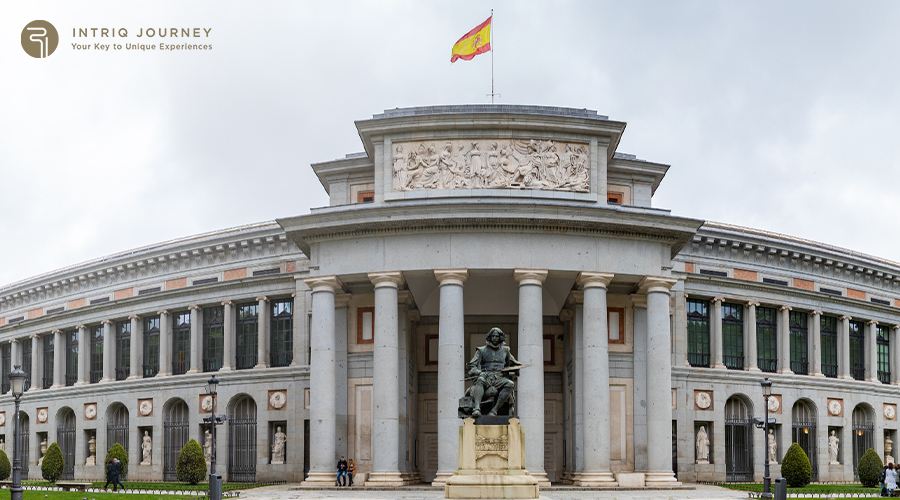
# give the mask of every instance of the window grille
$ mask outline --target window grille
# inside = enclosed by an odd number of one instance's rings
[[[160,325],[160,320],[159,316],[149,317],[144,319],[143,343],[143,377],[148,378],[155,377],[159,370],[159,347]]]
[[[817,457],[817,420],[815,408],[803,400],[795,402],[792,412],[792,442],[797,443],[809,457]],[[812,481],[818,481],[818,460],[810,460]]]
[[[116,338],[116,380],[126,380],[130,373],[130,359],[131,321],[121,321],[117,323]]]
[[[102,325],[91,327],[90,360],[90,383],[98,383],[103,375],[103,350],[104,334]]]
[[[45,389],[50,388],[53,384],[54,372],[53,374],[54,360],[54,335],[48,335],[43,338],[43,354],[42,387]]]
[[[60,477],[65,480],[70,480],[74,479],[74,475],[76,436],[76,418],[73,410],[66,408],[58,423],[57,430],[57,441],[60,447],[63,457],[64,464],[62,473]]]
[[[748,482],[753,481],[754,472],[753,463],[753,435],[752,410],[742,399],[733,396],[726,401],[725,410],[725,448],[726,482]]]
[[[838,373],[837,338],[837,317],[822,316],[820,322],[820,332],[822,349],[821,358],[822,371],[825,376],[831,378],[836,378]]]
[[[775,308],[763,307],[758,307],[756,310],[757,346],[758,366],[763,372],[775,372],[777,367],[777,311]]]
[[[78,342],[77,331],[73,331],[65,332],[66,342],[66,351],[65,386],[73,386],[77,380],[78,352],[79,340]]]
[[[27,338],[22,341],[22,368],[26,375],[24,386],[24,390],[27,391],[31,387],[32,379],[32,369],[33,347],[33,338]]]
[[[687,310],[688,352],[688,360],[690,365],[696,367],[710,367],[710,361],[709,303],[704,301],[688,299],[686,304]]]
[[[743,305],[740,304],[722,303],[723,326],[723,356],[726,367],[730,369],[742,370],[744,365],[743,330]]]
[[[172,371],[173,375],[178,375],[186,373],[189,367],[190,357],[190,347],[191,315],[189,311],[174,314],[172,366]]]
[[[258,303],[249,303],[237,305],[236,338],[236,369],[247,369],[252,368],[257,364],[258,344]]]
[[[790,354],[791,370],[796,374],[808,375],[808,314],[804,312],[800,312],[790,311],[789,316],[790,342]]]
[[[850,371],[855,380],[865,380],[864,323],[857,321],[849,321],[850,360]]]
[[[858,474],[857,464],[864,453],[870,448],[874,448],[874,412],[869,411],[869,409],[860,404],[855,407],[852,414],[852,425],[853,435],[852,439],[853,445],[853,463],[854,479],[859,480]]]
[[[107,418],[107,446],[110,447],[115,443],[119,444],[125,449],[126,455],[129,450],[129,414],[127,408],[120,404],[109,410]]]
[[[256,482],[256,472],[257,416],[257,408],[253,399],[247,396],[234,405],[228,418],[229,442],[228,482]]]
[[[189,409],[184,401],[179,400],[174,403],[166,410],[163,428],[164,447],[163,448],[163,477],[165,481],[177,481],[176,467],[179,454],[188,440],[189,434]]]
[[[0,357],[2,357],[2,366],[0,366],[0,370],[2,370],[2,379],[0,379],[0,391],[4,394],[10,391],[10,385],[9,374],[11,371],[11,344],[7,342],[0,347]]]
[[[223,365],[224,347],[224,310],[223,306],[216,306],[203,309],[203,316],[204,320],[203,331],[203,368],[204,372],[218,371]]]
[[[277,367],[289,366],[293,360],[293,316],[292,312],[293,302],[292,298],[283,300],[273,300],[270,304],[270,366]]]
[[[888,384],[891,382],[890,353],[890,336],[888,328],[879,324],[876,328],[877,336],[877,379],[884,384]]]

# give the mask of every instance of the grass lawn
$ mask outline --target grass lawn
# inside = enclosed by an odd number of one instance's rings
[[[160,496],[155,494],[127,494],[125,495],[111,492],[107,493],[96,493],[45,491],[40,491],[24,490],[24,500],[81,500],[84,498],[101,500],[110,499],[145,500],[159,500]],[[197,497],[166,495],[165,500],[196,500]],[[0,489],[0,500],[10,499],[10,491],[7,489]]]
[[[811,484],[801,488],[796,488],[788,487],[788,493],[831,493],[840,494],[863,493],[880,493],[880,487],[867,488],[858,483],[854,484]],[[763,486],[761,483],[728,483],[719,485],[734,490],[762,492]],[[771,485],[774,491],[774,480]]]
[[[140,482],[122,481],[127,489],[140,489],[171,490],[185,490],[208,491],[208,484],[202,483],[195,485],[191,485],[184,483],[148,482]],[[252,488],[260,485],[249,483],[223,483],[223,491]],[[28,486],[54,486],[46,481],[23,481],[22,484]],[[91,483],[93,488],[102,488],[106,481],[95,481]]]

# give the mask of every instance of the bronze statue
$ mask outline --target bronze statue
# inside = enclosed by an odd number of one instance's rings
[[[499,412],[505,409],[504,416],[515,417],[516,413],[514,389],[516,384],[510,378],[518,375],[518,370],[523,366],[511,355],[509,347],[505,345],[506,334],[498,328],[492,328],[486,336],[486,345],[478,348],[475,355],[466,366],[469,377],[465,380],[475,380],[460,400],[459,411],[460,418],[477,418],[481,416],[484,409],[489,408],[487,416],[497,416]]]

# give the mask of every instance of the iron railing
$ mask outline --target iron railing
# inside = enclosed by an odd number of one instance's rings
[[[187,367],[188,363],[185,361],[172,361],[172,371],[173,375],[179,375],[187,373]]]
[[[293,359],[293,352],[278,352],[276,353],[270,353],[270,362],[272,367],[281,367],[288,366],[292,363]]]
[[[808,361],[791,361],[791,369],[795,374],[808,375]]]
[[[229,430],[229,445],[228,482],[256,482],[256,456],[257,424],[256,417],[241,419],[232,418],[228,420]]]
[[[74,480],[75,452],[75,436],[74,419],[72,419],[71,426],[64,424],[59,425],[57,431],[57,441],[62,452],[64,462],[64,466],[61,479],[68,480]]]
[[[767,372],[774,373],[777,368],[777,359],[769,358],[758,358],[758,366],[762,372]]]
[[[726,482],[752,482],[754,473],[753,464],[753,440],[752,432],[753,426],[750,419],[725,419]]]
[[[102,376],[102,370],[91,370],[90,373],[90,383],[97,383],[101,380]]]
[[[744,366],[744,356],[724,355],[723,357],[724,363],[728,369],[737,370],[742,370]]]

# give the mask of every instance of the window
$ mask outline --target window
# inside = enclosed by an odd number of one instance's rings
[[[822,316],[820,323],[820,330],[822,350],[821,355],[822,372],[826,377],[833,378],[837,377],[838,368],[837,345],[837,317]]]
[[[258,358],[258,303],[238,304],[237,309],[236,336],[236,369],[247,369],[252,368],[257,364]]]
[[[2,366],[0,366],[0,370],[2,370],[2,377],[0,377],[0,391],[4,394],[10,391],[10,381],[8,376],[11,371],[10,362],[11,364],[11,344],[7,342],[0,347],[0,357],[2,357]]]
[[[24,388],[25,392],[31,387],[32,377],[32,368],[33,346],[33,338],[27,338],[22,341],[22,368],[26,375],[25,379]]]
[[[293,360],[293,349],[292,334],[293,330],[292,299],[287,299],[283,300],[273,300],[270,304],[270,363],[272,367],[281,367],[290,365]]]
[[[546,366],[554,366],[556,362],[555,351],[555,335],[550,334],[546,335],[543,335],[543,364]]]
[[[886,326],[879,325],[876,327],[877,337],[877,379],[884,384],[888,384],[891,382],[890,359],[890,342],[889,331]]]
[[[357,193],[357,203],[369,203],[374,202],[375,195],[374,191],[361,191]]]
[[[65,361],[66,365],[65,372],[65,386],[72,386],[77,382],[78,350],[78,344],[77,331],[73,330],[64,334],[66,339],[66,357]]]
[[[608,192],[607,196],[609,204],[622,204],[624,199],[623,193],[613,192]]]
[[[159,351],[160,329],[160,320],[159,316],[149,317],[144,319],[143,345],[143,378],[154,378],[159,371]]]
[[[608,342],[611,344],[625,344],[625,308],[607,308],[608,318]]]
[[[53,371],[54,363],[54,336],[53,334],[43,337],[43,354],[42,387],[45,389],[50,388],[53,384],[53,379],[54,375]]]
[[[357,344],[365,344],[374,343],[374,307],[358,307],[357,310],[358,314],[357,321]]]
[[[426,359],[426,365],[434,365],[438,364],[439,342],[438,335],[425,335]]]
[[[223,366],[224,332],[224,310],[223,306],[203,308],[203,370],[206,372],[217,371]]]
[[[789,315],[790,341],[790,354],[791,370],[796,374],[808,375],[808,314],[804,312],[799,312],[791,311]]]
[[[172,371],[173,375],[186,374],[190,361],[190,346],[191,316],[189,311],[174,314],[173,341],[172,366]]]
[[[859,321],[849,321],[850,359],[850,372],[854,379],[859,380],[865,380],[864,333],[864,324]]]
[[[744,354],[743,349],[743,305],[740,304],[722,303],[723,326],[723,356],[725,365],[729,369],[743,369],[743,358]]]
[[[763,307],[756,308],[757,347],[758,365],[761,370],[765,372],[775,372],[777,365],[777,310],[773,308]]]
[[[698,367],[710,367],[710,362],[709,313],[709,306],[708,302],[699,300],[687,299],[687,305],[688,357],[688,361],[691,366]]]
[[[98,383],[102,377],[103,373],[103,345],[104,335],[102,325],[91,327],[90,358],[90,383]]]
[[[117,323],[116,336],[116,380],[126,380],[130,373],[130,353],[131,325],[131,321],[121,321]]]

